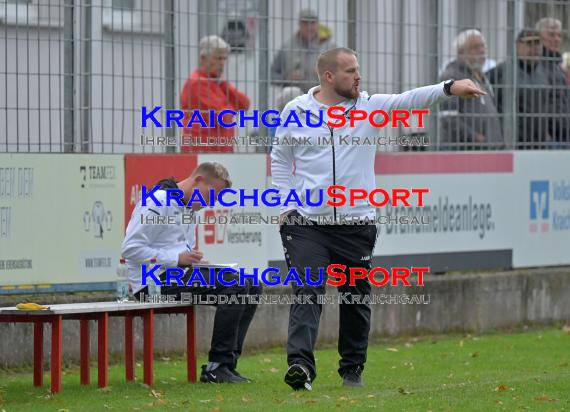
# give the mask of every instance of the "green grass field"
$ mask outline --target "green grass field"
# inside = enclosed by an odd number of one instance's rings
[[[33,388],[31,373],[0,372],[0,411],[68,411],[145,410],[152,409],[200,411],[263,411],[313,411],[362,410],[376,408],[389,411],[467,411],[570,410],[570,332],[559,329],[545,329],[519,333],[476,336],[430,337],[374,345],[369,347],[369,358],[364,375],[365,387],[348,390],[340,386],[341,381],[336,372],[338,357],[335,349],[317,350],[318,376],[312,392],[293,392],[282,381],[286,366],[284,350],[278,349],[242,358],[239,370],[256,382],[246,385],[224,385],[186,384],[185,379],[185,362],[183,358],[158,358],[155,367],[155,385],[151,388],[138,382],[129,384],[124,383],[124,368],[120,365],[112,365],[109,374],[110,388],[96,390],[96,367],[92,368],[92,385],[88,387],[79,386],[78,368],[66,369],[63,378],[63,391],[56,396],[49,395],[48,388]],[[137,376],[142,377],[142,368],[138,362]],[[49,373],[45,381],[49,386]]]

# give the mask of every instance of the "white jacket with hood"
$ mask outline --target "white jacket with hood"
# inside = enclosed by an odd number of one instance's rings
[[[376,145],[362,146],[341,144],[340,136],[377,137],[382,135],[381,129],[372,126],[367,120],[357,121],[353,127],[349,127],[349,121],[341,128],[328,127],[327,122],[339,124],[340,120],[328,118],[326,112],[329,107],[316,100],[314,94],[321,86],[311,88],[308,93],[289,102],[281,114],[281,125],[277,128],[276,135],[281,144],[285,138],[310,136],[312,145],[275,145],[271,153],[271,162],[272,184],[280,192],[282,206],[290,190],[294,189],[302,202],[302,207],[294,202],[281,207],[280,214],[295,208],[302,215],[314,221],[333,218],[335,223],[342,222],[341,215],[345,215],[347,219],[375,219],[377,209],[366,199],[356,201],[354,206],[350,207],[348,201],[349,189],[364,189],[369,193],[376,188],[374,167],[376,151]],[[399,94],[372,94],[362,91],[357,99],[347,100],[336,105],[345,108],[345,117],[349,116],[349,110],[363,110],[368,113],[377,110],[383,110],[390,115],[392,110],[416,110],[423,109],[441,102],[448,98],[445,94],[442,83],[418,88]],[[347,199],[345,205],[336,207],[325,204],[329,198],[326,191],[330,185],[339,185],[347,187],[344,193]],[[306,127],[306,110],[311,110],[311,124],[319,123],[318,112],[323,111],[323,124],[317,128]],[[306,201],[306,189],[310,190],[310,200],[316,202],[319,198],[319,189],[323,190],[323,200],[320,206],[307,206]],[[293,109],[304,127],[291,122],[286,127],[282,126]],[[333,139],[333,145],[317,146],[319,136]],[[339,199],[330,199],[336,203]]]

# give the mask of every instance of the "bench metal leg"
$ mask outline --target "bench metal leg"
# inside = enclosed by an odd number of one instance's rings
[[[62,354],[62,315],[57,315],[52,317],[51,322],[52,331],[51,350],[51,393],[57,393],[61,391]]]
[[[144,331],[143,336],[144,341],[143,343],[143,347],[144,379],[144,383],[148,385],[153,385],[153,364],[154,344],[153,340],[154,332],[154,313],[153,309],[149,309],[144,312],[143,319],[143,327]]]
[[[103,388],[108,386],[108,325],[109,313],[102,313],[98,318],[98,387]]]
[[[43,321],[34,321],[34,349],[33,347],[34,354],[34,374],[33,378],[34,386],[39,387],[43,387],[43,376],[44,372],[43,365],[44,361],[43,342]]]
[[[134,337],[133,316],[127,315],[124,318],[124,328],[125,350],[125,358],[126,380],[128,382],[133,381],[135,377],[135,358],[134,341]]]
[[[196,349],[196,316],[195,307],[193,306],[189,308],[189,309],[186,315],[187,327],[187,371],[188,381],[195,383],[197,379],[196,372],[197,368]]]
[[[90,358],[90,343],[89,320],[87,319],[80,319],[80,381],[81,385],[89,385],[90,381],[90,366],[89,362]]]

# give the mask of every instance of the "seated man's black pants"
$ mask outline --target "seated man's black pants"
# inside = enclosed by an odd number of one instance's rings
[[[161,295],[175,296],[175,301],[183,301],[182,294],[191,294],[195,301],[197,296],[201,296],[201,301],[206,302],[208,295],[217,296],[226,295],[229,302],[232,295],[237,297],[237,303],[225,303],[220,304],[214,303],[216,307],[209,359],[210,362],[218,362],[227,366],[231,369],[235,369],[242,350],[247,331],[255,313],[257,305],[250,303],[246,295],[256,295],[261,294],[262,286],[254,286],[252,279],[245,279],[244,286],[239,286],[239,274],[223,273],[223,281],[230,282],[235,279],[237,284],[230,286],[222,285],[217,278],[214,286],[205,286],[195,283],[193,285],[187,284],[192,274],[192,270],[187,270],[182,279],[184,284],[176,285],[174,281],[171,286],[161,286]],[[148,288],[146,287],[134,295],[139,301],[141,293],[148,294]],[[207,269],[202,269],[202,274],[205,280],[209,282],[209,274]],[[165,274],[160,276],[163,285],[165,284]]]

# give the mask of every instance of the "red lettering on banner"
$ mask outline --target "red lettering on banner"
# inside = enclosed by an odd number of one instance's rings
[[[225,241],[227,229],[228,224],[224,223],[220,223],[220,218],[223,217],[229,221],[229,209],[219,209],[215,210],[205,210],[203,219],[206,224],[204,224],[204,240],[205,244],[223,244]]]

